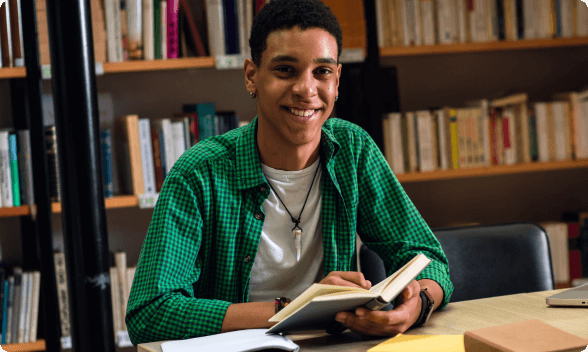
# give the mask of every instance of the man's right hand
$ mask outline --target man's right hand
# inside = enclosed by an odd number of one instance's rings
[[[372,285],[370,281],[365,279],[363,273],[359,272],[335,271],[331,271],[325,278],[319,282],[321,284],[357,287],[366,289],[370,289]]]

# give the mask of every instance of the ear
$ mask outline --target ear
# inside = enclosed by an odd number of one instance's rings
[[[337,97],[339,95],[338,90],[340,78],[342,70],[342,64],[338,64],[337,70],[336,81],[336,93]]]
[[[258,69],[255,63],[249,58],[248,57],[245,61],[244,66],[244,75],[247,91],[257,93],[256,82],[257,75]]]

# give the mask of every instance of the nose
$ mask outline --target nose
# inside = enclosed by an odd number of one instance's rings
[[[312,72],[307,72],[298,76],[298,78],[295,82],[292,88],[293,93],[301,98],[306,99],[317,95],[317,82]]]

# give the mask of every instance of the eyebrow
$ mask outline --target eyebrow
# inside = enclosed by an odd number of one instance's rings
[[[288,55],[278,55],[270,60],[270,62],[283,62],[283,61],[296,63],[300,61],[296,58],[292,56]],[[336,65],[337,61],[332,58],[328,57],[324,57],[326,58],[319,58],[312,60],[316,63],[319,64],[323,63],[324,64],[331,64]]]

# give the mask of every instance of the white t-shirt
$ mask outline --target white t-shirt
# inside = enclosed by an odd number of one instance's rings
[[[323,253],[321,215],[321,169],[318,170],[320,158],[309,167],[299,171],[286,171],[274,169],[262,164],[262,169],[268,181],[295,218],[299,216],[314,176],[317,173],[304,209],[299,226],[302,230],[300,260],[297,260],[297,255],[294,236],[292,230],[295,225],[284,206],[270,188],[270,195],[262,205],[265,217],[259,246],[252,269],[249,286],[249,302],[267,302],[283,296],[294,299],[315,282],[319,282],[323,275]]]

